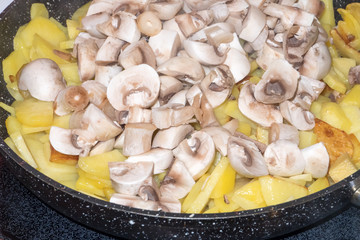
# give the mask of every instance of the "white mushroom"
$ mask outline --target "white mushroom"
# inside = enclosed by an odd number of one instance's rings
[[[58,93],[66,87],[65,82],[63,78],[62,73],[58,65],[53,61],[49,59],[41,58],[32,61],[24,66],[21,71],[18,81],[18,86],[19,90],[24,91],[29,91],[30,95],[35,98],[44,101],[54,101]]]
[[[85,81],[87,82],[83,82],[81,86],[86,90],[89,98],[90,103],[92,103],[98,107],[101,108],[104,103],[105,102],[107,97],[106,94],[106,87],[100,83],[96,81]]]
[[[59,116],[62,116],[68,114],[73,111],[79,111],[85,109],[89,102],[89,97],[87,92],[86,89],[80,86],[69,86],[59,92],[54,102],[54,113]]]
[[[311,173],[314,178],[318,178],[325,177],[328,171],[329,165],[329,155],[326,148],[322,142],[317,143],[301,150],[301,152],[306,162],[305,167],[304,173]]]
[[[98,142],[91,150],[89,154],[89,156],[91,156],[104,153],[113,150],[115,142],[115,138],[113,138],[106,141]]]
[[[136,196],[132,196],[127,194],[113,193],[110,199],[111,204],[112,203],[114,203],[119,204],[125,206],[131,207],[148,210],[157,211],[159,210],[159,203],[156,201],[146,201],[142,199],[143,198]]]
[[[182,0],[168,0],[164,1],[160,0],[162,1],[156,1],[150,2],[149,6],[149,10],[153,11],[161,20],[168,20],[174,18],[176,14],[180,11],[183,6],[184,1]]]
[[[180,39],[180,42],[183,42],[186,38],[179,27],[176,21],[175,22],[175,18],[173,18],[164,22],[163,23],[163,30],[175,31],[178,35]]]
[[[176,16],[175,15],[175,20],[185,37],[189,37],[190,36],[194,33],[200,30],[206,26],[213,21],[213,14],[212,10],[204,10],[202,11],[194,12],[181,14]]]
[[[309,111],[303,109],[292,102],[288,101],[285,101],[279,105],[282,116],[289,122],[298,129],[301,130],[310,130],[314,128],[315,124],[315,118],[313,114]]]
[[[138,155],[131,156],[126,159],[125,162],[130,162],[134,163],[139,162],[152,162],[154,165],[153,174],[158,174],[164,172],[171,164],[173,160],[173,155],[172,151],[168,149],[158,148],[154,148],[149,151],[142,154]]]
[[[250,177],[250,178],[268,175],[269,173],[263,157],[260,151],[256,145],[252,142],[241,138],[234,137],[230,137],[228,141],[227,148],[228,157],[231,165],[237,173],[245,177]]]
[[[117,112],[117,116],[116,117],[119,124],[138,123],[151,123],[151,110],[138,107],[134,106],[136,107],[129,107],[129,108],[126,112],[125,110],[123,111]]]
[[[158,65],[157,71],[162,74],[174,77],[180,80],[181,80],[192,83],[192,84],[196,83],[200,81],[204,78],[205,74],[203,69],[200,63],[196,60],[192,58],[186,57],[182,57],[179,56],[171,58],[159,66]]]
[[[167,174],[164,179],[161,183],[160,188],[160,192],[162,197],[172,197],[177,199],[181,199],[183,198],[188,194],[195,183],[194,179],[193,178],[188,170],[182,161],[178,160],[175,160],[171,166]]]
[[[292,126],[292,125],[280,123],[273,123],[270,128],[269,131],[269,143],[275,142],[276,141],[280,139],[282,140],[286,140],[294,142],[297,145],[299,145],[299,133],[296,127]]]
[[[189,171],[192,177],[196,180],[202,176],[210,167],[215,155],[215,148],[214,143],[210,135],[202,131],[197,131],[192,133],[189,137],[183,140],[173,151],[175,157],[179,160],[183,162]]]
[[[130,123],[125,126],[124,135],[123,155],[128,156],[138,155],[146,152],[150,150],[151,148],[151,142],[153,133],[156,129],[156,128],[153,124],[147,123]]]
[[[221,64],[225,61],[226,57],[226,55],[227,49],[223,52],[218,51],[214,46],[208,43],[201,42],[188,39],[186,39],[183,43],[184,48],[188,54],[202,64],[207,65],[217,65]]]
[[[138,18],[136,19],[138,28],[141,33],[147,36],[153,36],[157,34],[161,31],[162,27],[162,23],[158,16],[152,11],[145,11],[136,17]]]
[[[332,61],[331,56],[327,47],[325,43],[323,42],[317,42],[311,47],[305,55],[303,64],[300,68],[299,70],[300,74],[308,77],[311,78],[320,80],[324,78],[330,70]]]
[[[205,132],[211,136],[214,142],[216,149],[220,152],[222,156],[227,156],[227,150],[228,140],[231,136],[231,133],[226,128],[222,127],[207,127],[200,130]]]
[[[223,22],[227,19],[229,15],[229,11],[228,7],[225,2],[219,2],[221,3],[217,3],[211,6],[210,7],[209,9],[213,11],[214,15],[214,22]]]
[[[258,84],[255,86],[254,95],[257,101],[268,104],[280,103],[293,97],[297,88],[298,82],[300,75],[297,70],[292,67],[287,61],[282,59],[278,59],[271,64],[265,72],[262,77]]]
[[[172,105],[177,104],[185,106],[187,102],[186,96],[188,89],[185,89],[181,90],[173,95],[169,100],[167,104],[168,104]]]
[[[311,105],[314,100],[316,100],[323,90],[325,88],[326,84],[323,82],[319,80],[313,79],[303,76],[301,76],[298,85],[297,91],[295,96],[292,102],[306,110],[309,110]]]
[[[107,65],[117,63],[121,48],[125,42],[116,38],[112,37],[107,37],[105,41],[98,51],[95,60],[97,65]]]
[[[164,103],[167,103],[170,98],[182,89],[183,89],[183,85],[180,81],[173,77],[167,76],[161,76],[159,77],[160,81],[160,85],[159,100]]]
[[[146,41],[145,39],[140,39],[142,40],[132,43],[124,49],[121,53],[119,57],[119,63],[126,69],[133,66],[142,64],[146,64],[152,67],[152,68],[156,68],[156,58],[152,48],[150,46]]]
[[[135,162],[137,163],[129,162],[109,162],[110,179],[111,179],[114,190],[119,193],[130,195],[138,195],[139,189],[144,183],[146,179],[152,176],[154,166],[153,162]]]
[[[152,122],[157,128],[162,129],[168,128],[173,126],[177,126],[191,122],[192,119],[194,115],[194,110],[192,106],[185,106],[177,104],[173,104],[171,105],[167,104],[160,107],[154,108],[152,108]]]
[[[156,71],[150,66],[145,64],[134,66],[124,70],[114,77],[109,84],[107,90],[107,97],[109,101],[114,108],[119,111],[125,110],[129,107],[133,106],[137,106],[145,108],[149,107],[153,105],[157,99],[159,93],[160,87],[160,82],[159,77]]]
[[[90,39],[85,41],[77,46],[77,61],[80,80],[84,82],[84,81],[89,80],[94,78],[96,69],[96,56],[99,48],[95,41],[95,40]]]
[[[249,42],[253,42],[260,34],[265,26],[266,22],[266,17],[264,13],[258,8],[254,6],[250,6],[248,9],[248,12],[243,22],[243,24],[241,32],[239,35],[240,38],[245,40]]]
[[[254,121],[262,126],[266,127],[270,127],[272,123],[283,123],[283,118],[279,110],[274,105],[270,105],[258,102],[256,100],[254,96],[255,85],[251,83],[246,83],[242,88],[239,95],[238,102],[238,106],[240,111],[246,116],[250,119]]]
[[[102,84],[106,87],[107,87],[111,79],[123,70],[123,68],[117,65],[101,66],[97,65],[96,67],[95,74],[95,81],[96,81]]]
[[[268,68],[272,63],[273,62],[278,59],[283,59],[285,58],[284,53],[282,48],[278,48],[273,46],[271,46],[267,43],[265,43],[262,49],[259,51],[258,56],[256,60],[257,64],[264,70],[267,70]]]
[[[194,130],[194,129],[191,125],[187,124],[184,124],[179,126],[167,128],[168,129],[159,130],[155,135],[152,143],[152,147],[154,148],[158,147],[166,149],[173,149],[178,146],[180,142],[184,140],[186,136]]]
[[[82,30],[86,31],[88,33],[92,36],[98,38],[106,38],[106,35],[103,34],[97,30],[97,25],[103,23],[107,21],[111,18],[110,14],[106,12],[99,12],[94,14],[85,16],[81,20]]]
[[[227,53],[226,58],[223,65],[227,65],[229,67],[232,74],[236,83],[240,82],[243,79],[249,74],[251,66],[249,61],[245,54],[244,54],[239,50],[234,48],[230,48],[230,49]]]
[[[266,149],[264,154],[264,158],[268,168],[270,174],[280,176],[287,177],[300,174],[304,172],[305,166],[305,160],[302,155],[300,150],[296,144],[290,141],[284,140],[278,140],[278,141],[271,143]]]
[[[157,34],[149,38],[149,45],[153,51],[155,56],[157,65],[161,65],[162,64],[171,58],[176,56],[177,51],[181,48],[181,42],[178,34],[176,31],[163,29]]]
[[[321,13],[322,13],[325,7],[325,5],[323,1],[319,0],[298,0],[296,4],[296,7],[298,7],[308,12],[313,14],[318,17],[320,17]]]
[[[84,150],[73,144],[73,131],[70,129],[66,129],[54,126],[50,127],[49,139],[52,147],[57,151],[64,154],[69,155],[78,155]]]

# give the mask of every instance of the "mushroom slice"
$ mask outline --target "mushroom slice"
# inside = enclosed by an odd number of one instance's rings
[[[293,126],[288,124],[278,123],[273,123],[270,128],[269,131],[269,142],[271,143],[276,141],[280,139],[282,140],[286,140],[294,142],[297,145],[299,145],[299,133],[296,127]]]
[[[220,125],[214,113],[213,108],[210,104],[205,96],[201,94],[197,94],[194,98],[192,106],[194,107],[195,111],[195,116],[196,118],[199,122],[202,128],[213,126],[218,126]]]
[[[232,119],[223,125],[221,126],[224,128],[229,131],[231,135],[234,135],[239,125],[239,120],[237,119]]]
[[[227,53],[225,61],[224,60],[224,65],[226,65],[229,67],[232,74],[234,78],[235,83],[239,82],[243,79],[249,74],[251,66],[249,61],[245,54],[244,54],[239,50],[234,48],[230,48],[230,49]]]
[[[181,44],[186,38],[180,29],[178,25],[175,20],[175,18],[173,18],[169,20],[163,22],[163,30],[168,30],[177,32],[178,35],[180,39]]]
[[[78,69],[80,77],[80,80],[83,82],[87,80],[93,79],[95,75],[96,65],[96,61],[95,63],[97,53],[99,48],[95,41],[96,40],[89,39],[80,44],[77,47],[77,59]]]
[[[109,169],[111,182],[113,187],[116,192],[129,195],[137,195],[140,187],[144,184],[145,180],[153,175],[153,170],[154,166],[153,162],[108,162]]]
[[[86,16],[92,15],[97,13],[106,12],[110,14],[113,10],[113,5],[114,1],[110,0],[93,0],[90,5],[86,14],[87,14]]]
[[[161,210],[166,212],[181,213],[181,203],[178,199],[171,197],[161,197],[159,201],[160,201],[160,208]]]
[[[89,156],[91,156],[101,154],[107,152],[108,152],[114,149],[115,139],[116,138],[113,138],[106,141],[100,142],[99,142],[92,148],[89,154]]]
[[[323,42],[318,42],[313,45],[305,55],[303,65],[301,66],[299,70],[300,74],[306,76],[310,78],[321,80],[322,79],[327,75],[330,70],[331,66],[331,56],[327,47],[325,43]]]
[[[200,106],[202,94],[202,92],[199,86],[199,84],[195,84],[187,91],[186,96],[187,101],[192,107],[194,104],[194,103],[198,106]],[[197,101],[197,103],[194,102]]]
[[[199,0],[184,0],[187,6],[192,11],[196,11],[201,10],[208,9],[208,8],[216,3],[221,2],[227,2],[224,0],[220,0],[222,1],[216,0],[209,0],[205,1]]]
[[[183,6],[184,2],[183,0],[168,0],[164,1],[160,0],[156,0],[158,1],[150,2],[149,6],[149,10],[154,12],[161,20],[168,20],[174,18],[179,11],[180,11]]]
[[[170,197],[178,199],[182,199],[183,198],[188,194],[195,183],[195,182],[193,178],[183,162],[179,160],[176,159],[171,166],[167,174],[164,179],[161,183],[160,188],[160,192],[162,197]]]
[[[137,196],[133,196],[126,194],[115,193],[111,195],[110,202],[117,204],[119,204],[125,206],[137,208],[144,210],[144,209],[147,210],[157,211],[159,210],[159,206],[158,202],[154,201],[146,201],[142,199],[143,198]]]
[[[175,20],[185,37],[189,37],[190,36],[194,33],[200,30],[206,26],[213,21],[213,11],[211,10],[204,10],[202,11],[194,12],[181,14],[176,16],[175,15]]]
[[[358,66],[351,67],[348,74],[348,80],[350,85],[352,86],[356,84],[360,84],[360,65],[356,65]]]
[[[157,65],[161,65],[162,64],[171,58],[176,56],[177,51],[181,48],[181,42],[178,34],[176,31],[170,30],[162,29],[159,33],[154,36],[149,37],[149,45],[153,51],[154,52]]]
[[[258,54],[258,56],[256,60],[257,64],[264,70],[267,70],[270,65],[276,60],[279,59],[283,59],[285,58],[284,53],[282,48],[279,48],[271,46],[267,43],[265,43],[263,47]]]
[[[142,65],[133,66],[121,72],[112,79],[108,86],[107,91],[107,97],[109,101],[114,108],[119,111],[126,110],[132,106],[138,106],[143,108],[147,108],[153,105],[155,102],[157,100],[160,88],[160,82],[159,77],[156,71],[150,66],[145,64],[140,64]]]
[[[326,148],[322,142],[319,142],[319,143],[312,145],[301,150],[301,152],[304,158],[306,163],[305,166],[304,173],[311,173],[314,178],[318,178],[325,177],[328,171],[329,165],[329,155]]]
[[[121,67],[117,65],[101,66],[97,65],[96,67],[95,74],[95,81],[100,83],[107,87],[111,79],[123,70],[122,67]]]
[[[298,71],[291,66],[287,61],[282,59],[278,59],[271,64],[265,72],[262,77],[258,84],[255,86],[254,95],[257,101],[268,104],[280,103],[293,97],[296,91],[300,75]]]
[[[159,77],[160,81],[160,85],[159,100],[164,103],[167,103],[170,98],[182,89],[183,89],[183,85],[180,81],[173,77],[167,76],[161,76]]]
[[[84,150],[80,148],[73,144],[73,131],[70,129],[66,129],[54,126],[53,125],[50,129],[49,138],[51,144],[54,149],[59,152],[68,155],[78,155]]]
[[[214,17],[214,22],[223,22],[227,19],[229,15],[229,11],[228,7],[225,2],[219,2],[221,3],[217,3],[211,6],[210,7],[209,9],[213,11]]]
[[[213,45],[207,43],[186,39],[183,43],[184,48],[188,54],[202,64],[207,65],[217,65],[221,64],[225,61],[226,57],[226,55],[227,49],[222,52],[218,51]]]
[[[181,90],[173,95],[169,100],[167,104],[169,104],[174,105],[172,104],[177,104],[185,106],[187,102],[186,96],[188,89],[184,89],[182,90]]]
[[[147,123],[128,123],[130,124],[126,124],[124,132],[124,140],[123,153],[125,156],[129,156],[138,155],[146,152],[150,150],[151,148],[151,144],[152,136],[156,128],[153,124]]]
[[[215,145],[216,149],[220,152],[222,156],[227,156],[227,148],[228,140],[231,136],[231,133],[226,129],[222,127],[207,127],[200,130],[205,132],[211,136]]]
[[[19,90],[24,91],[29,91],[30,95],[35,98],[39,100],[46,101],[54,101],[58,93],[62,90],[66,88],[66,85],[59,67],[55,62],[49,59],[44,58],[40,58],[32,61],[24,66],[21,71],[18,81],[18,86]]]
[[[174,77],[180,80],[188,82],[194,84],[199,82],[204,78],[205,74],[203,69],[200,63],[196,60],[192,58],[178,56],[176,57],[171,58],[159,66],[158,65],[157,71],[162,74]]]
[[[269,173],[263,157],[260,151],[254,143],[250,141],[241,138],[233,137],[228,138],[228,144],[227,151],[229,160],[231,165],[237,173],[245,177],[253,178],[256,177],[268,175]]]
[[[250,5],[249,9],[248,7],[248,12],[243,22],[241,33],[239,34],[239,38],[246,40],[244,41],[253,42],[259,36],[265,26],[266,22],[266,17],[264,13],[258,8],[254,6]]]
[[[251,83],[246,83],[242,88],[239,95],[238,102],[238,107],[241,112],[247,117],[252,120],[264,127],[270,127],[272,123],[283,123],[283,118],[279,110],[273,105],[266,104],[257,102],[254,96],[255,85]]]
[[[191,125],[187,124],[184,124],[179,126],[167,128],[168,129],[159,130],[154,137],[152,144],[153,149],[158,147],[166,149],[173,149],[178,146],[181,141],[183,141],[187,135],[193,131],[194,129]]]
[[[138,15],[146,9],[150,1],[148,0],[115,0],[117,1],[113,1],[113,12],[116,13],[121,12],[125,12],[130,13],[137,16]]]
[[[296,7],[305,10],[305,11],[315,15],[315,16],[320,17],[325,7],[324,2],[323,2],[320,0],[298,0],[296,4]]]
[[[265,26],[258,36],[254,41],[250,42],[249,43],[253,50],[258,51],[259,51],[263,48],[265,43],[268,38],[269,32],[269,30],[267,26]]]
[[[98,107],[99,107],[104,104],[104,101],[106,101],[106,87],[100,83],[95,81],[85,81],[87,82],[83,82],[81,86],[87,91],[89,98],[90,103],[92,103]]]
[[[249,141],[255,144],[258,149],[259,149],[261,153],[264,153],[266,149],[267,145],[252,138],[248,136],[243,133],[239,132],[235,132],[233,135],[236,137]]]
[[[122,47],[124,43],[125,42],[121,40],[113,37],[107,37],[107,38],[103,44],[98,51],[95,60],[97,65],[107,65],[117,63],[120,52]]]
[[[185,106],[177,104],[170,104],[172,105],[167,104],[160,107],[154,108],[152,108],[152,122],[157,128],[162,129],[168,128],[173,126],[177,126],[191,122],[192,119],[194,115],[194,110],[192,106]]]
[[[87,32],[92,36],[98,38],[106,38],[106,35],[103,34],[97,30],[97,25],[108,21],[111,17],[109,13],[105,12],[99,12],[94,14],[85,16],[81,20],[82,30],[86,31]]]
[[[194,180],[196,180],[202,176],[210,167],[215,155],[215,148],[214,143],[210,135],[205,132],[201,131],[197,131],[192,133],[189,137],[183,140],[173,151],[174,155],[176,159],[182,161],[186,167],[189,171]]]
[[[286,60],[288,60],[294,67],[298,67],[302,64],[303,60],[303,56],[317,40],[319,33],[318,27],[314,26],[307,26],[309,27],[301,26],[293,26],[285,33],[284,37],[285,41],[283,41],[283,47],[285,55]]]
[[[130,107],[126,112],[125,110],[123,111],[117,112],[117,120],[119,124],[136,123],[151,123],[151,110],[138,107]]]
[[[296,93],[295,97],[292,102],[297,105],[306,110],[309,110],[311,105],[314,100],[316,100],[321,93],[325,87],[325,83],[321,81],[303,76],[301,76],[298,85],[297,93]]]
[[[315,125],[315,121],[314,116],[310,111],[305,110],[293,103],[289,101],[285,101],[279,105],[282,116],[290,123],[295,127],[300,130],[309,130],[313,129]]]
[[[146,64],[154,68],[156,67],[156,62],[155,55],[152,49],[149,44],[144,40],[146,39],[141,39],[140,41],[132,43],[128,46],[122,52],[119,57],[119,63],[126,69],[133,66],[141,64]]]
[[[59,116],[63,116],[73,111],[79,111],[85,109],[89,102],[89,97],[87,92],[86,89],[80,86],[69,86],[59,92],[54,102],[54,113]]]
[[[119,136],[117,136],[115,140],[114,147],[116,149],[123,149],[124,145],[124,139],[125,135],[123,131]]]
[[[234,79],[230,70],[228,66],[224,65],[221,65],[216,67],[207,74],[205,78],[201,81],[200,86],[204,95],[205,95],[209,102],[212,107],[214,108],[222,104],[227,98],[230,94],[234,85]]]
[[[287,177],[300,174],[304,172],[305,166],[305,160],[302,155],[300,150],[297,145],[293,142],[285,140],[278,140],[278,141],[271,143],[267,148],[264,154],[264,158],[268,168],[270,174],[280,176]]]
[[[131,156],[124,161],[126,162],[130,162],[134,163],[139,162],[152,162],[154,165],[154,170],[153,174],[158,174],[164,172],[171,164],[173,160],[173,155],[172,151],[168,149],[158,148],[154,148],[149,151],[142,154],[138,155]]]

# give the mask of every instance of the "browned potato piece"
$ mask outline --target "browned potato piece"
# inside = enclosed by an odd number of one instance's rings
[[[50,162],[54,162],[63,164],[75,166],[77,164],[79,157],[79,156],[70,155],[66,155],[61,153],[57,151],[51,146],[51,151]]]

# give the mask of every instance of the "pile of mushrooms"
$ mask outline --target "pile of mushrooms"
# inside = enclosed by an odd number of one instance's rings
[[[78,63],[81,86],[67,86],[62,78],[60,69],[50,59],[38,59],[25,66],[20,74],[19,89],[42,101],[54,101],[55,115],[71,114],[70,129],[52,127],[50,131],[50,142],[55,149],[64,154],[85,156],[97,154],[119,148],[127,158],[124,162],[115,162],[108,165],[115,193],[111,198],[111,202],[144,209],[181,212],[180,199],[184,198],[198,179],[208,170],[213,163],[216,152],[228,157],[232,166],[240,176],[252,178],[270,174],[285,177],[309,172],[315,177],[324,177],[328,171],[329,159],[326,149],[322,143],[300,150],[298,130],[311,130],[314,126],[314,116],[309,110],[312,102],[317,99],[325,86],[321,80],[331,68],[331,58],[325,43],[328,37],[316,17],[322,13],[323,3],[319,0],[204,0],[131,0],[94,0],[82,22],[82,31],[76,39],[73,54]],[[239,110],[258,125],[269,130],[269,146],[237,132],[238,122],[235,118],[221,127],[214,114],[214,109],[230,98],[234,85],[242,85],[238,100]],[[247,79],[253,59],[265,71],[261,79],[256,85]],[[154,180],[154,175],[165,172],[166,176],[159,187]],[[195,124],[199,124],[202,129],[194,128]]]

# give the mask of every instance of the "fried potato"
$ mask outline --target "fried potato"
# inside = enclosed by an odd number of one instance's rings
[[[314,133],[316,134],[318,142],[323,142],[329,154],[330,160],[330,165],[336,161],[336,159],[344,153],[348,153],[352,158],[354,150],[353,145],[350,138],[348,134],[341,130],[334,127],[319,119],[316,119],[315,122]]]

